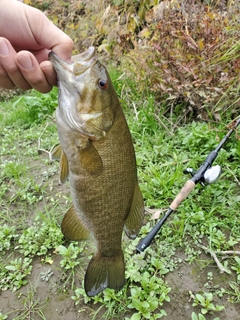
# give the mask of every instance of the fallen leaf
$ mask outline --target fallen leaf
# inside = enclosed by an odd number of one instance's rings
[[[203,50],[204,46],[204,43],[202,39],[198,40],[198,46],[200,50]]]
[[[150,29],[146,27],[147,28],[145,28],[139,32],[138,36],[141,37],[145,38],[149,38],[151,34],[151,33]]]
[[[151,220],[155,220],[159,219],[160,215],[162,215],[162,213],[166,210],[161,209],[157,209],[154,213],[150,219]]]
[[[58,23],[58,16],[56,15],[54,15],[52,19],[52,21],[56,26]]]
[[[51,266],[53,264],[53,260],[50,258],[46,258],[45,262],[50,264]]]

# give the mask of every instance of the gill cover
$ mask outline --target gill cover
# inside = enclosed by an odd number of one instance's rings
[[[97,59],[95,55],[95,49],[91,46],[87,51],[72,58],[72,63],[68,63],[59,58],[55,53],[51,52],[49,57],[57,73],[59,90],[59,106],[56,113],[57,120],[63,123],[72,129],[78,131],[89,139],[98,140],[106,135],[106,132],[112,127],[114,120],[114,113],[111,107],[112,105],[113,96],[116,94],[111,83],[111,81],[106,69]]]

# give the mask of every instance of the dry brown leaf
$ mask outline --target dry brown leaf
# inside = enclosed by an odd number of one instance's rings
[[[165,210],[163,209],[158,209],[152,214],[152,218],[151,216],[150,220],[158,220],[160,216],[164,213]]]

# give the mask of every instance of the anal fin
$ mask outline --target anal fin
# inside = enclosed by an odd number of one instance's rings
[[[130,211],[128,216],[125,222],[124,230],[128,237],[132,239],[135,239],[141,227],[142,227],[144,215],[144,203],[141,191],[139,187],[138,183],[136,183],[134,193],[133,199]]]
[[[76,212],[73,206],[66,212],[61,224],[61,228],[62,232],[66,238],[73,241],[84,240],[88,239],[90,235],[90,232],[81,220],[79,216]]]

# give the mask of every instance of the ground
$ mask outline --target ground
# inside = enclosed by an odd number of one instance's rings
[[[53,274],[48,282],[44,281],[40,279],[40,273],[48,271],[49,266],[43,265],[40,260],[35,260],[31,277],[29,277],[30,284],[14,293],[9,291],[0,293],[0,308],[3,314],[11,312],[8,319],[31,319],[38,320],[42,319],[53,320],[72,320],[76,319],[85,320],[91,320],[101,304],[94,305],[90,304],[80,304],[75,306],[73,301],[69,297],[74,293],[70,290],[59,293],[59,289],[62,285],[61,280],[61,272],[59,269],[59,260],[54,258],[54,262],[51,268]],[[165,302],[162,308],[167,312],[167,316],[162,318],[168,320],[182,320],[191,319],[191,315],[193,310],[192,304],[190,301],[189,291],[196,292],[203,290],[207,280],[207,273],[210,271],[219,276],[219,272],[215,267],[210,267],[203,272],[199,271],[199,266],[196,264],[190,265],[184,261],[180,267],[166,276],[166,280],[172,289],[169,295],[171,299],[169,303]],[[239,304],[236,305],[228,303],[225,310],[221,312],[220,319],[225,320],[240,320],[239,312],[240,312]],[[109,319],[102,316],[105,310],[103,308],[94,319]],[[206,320],[212,320],[216,318],[217,314],[212,315],[205,315]],[[216,302],[220,305],[223,304],[224,297]],[[222,282],[229,281],[225,276],[222,276]],[[125,319],[121,316],[116,319]],[[36,313],[41,310],[40,315]],[[178,255],[183,256],[180,252]]]

